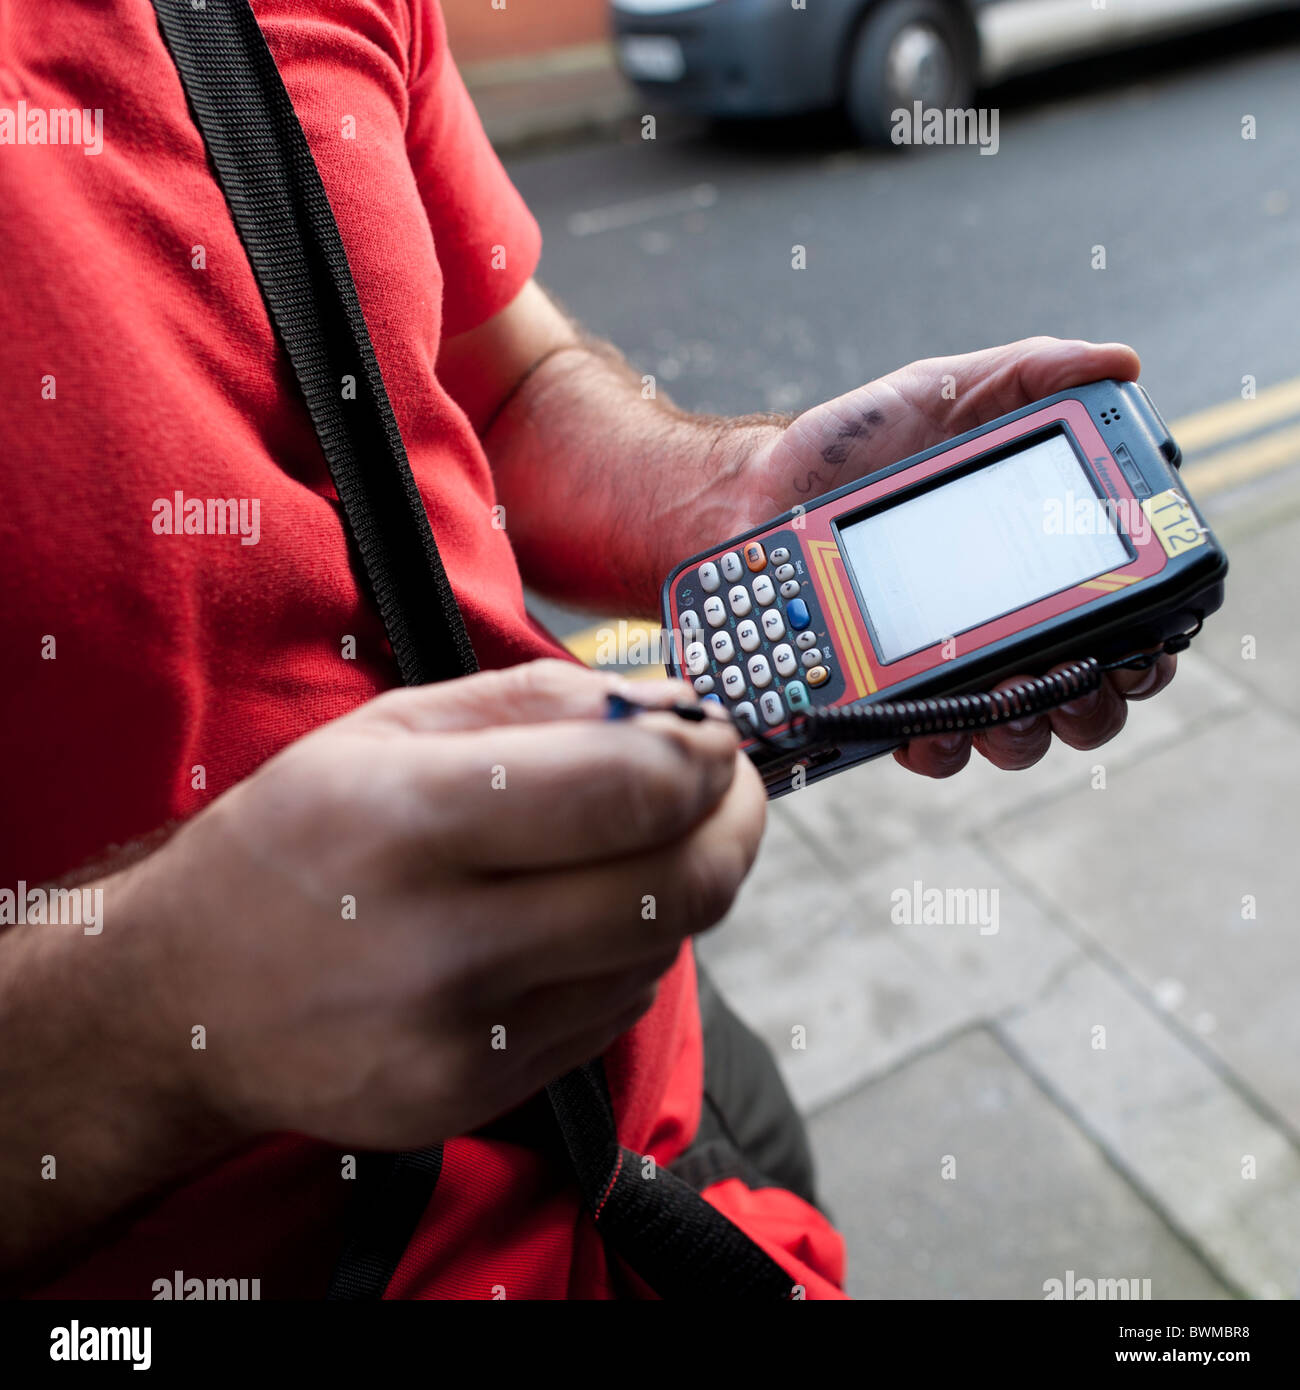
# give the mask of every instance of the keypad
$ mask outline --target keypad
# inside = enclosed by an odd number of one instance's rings
[[[675,581],[686,672],[700,696],[721,703],[759,728],[774,728],[813,705],[835,703],[844,693],[844,680],[796,532],[769,533],[764,542],[747,542],[679,575]]]

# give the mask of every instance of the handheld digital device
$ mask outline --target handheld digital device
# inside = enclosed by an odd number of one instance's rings
[[[733,715],[773,797],[790,788],[792,768],[807,782],[837,772],[922,734],[990,725],[1045,709],[1097,687],[1108,668],[1152,663],[1162,650],[1177,651],[1222,602],[1227,559],[1179,478],[1180,449],[1142,386],[1106,380],[1056,394],[816,499],[676,566],[663,586],[664,621],[673,636],[669,668]],[[1074,664],[996,695],[981,694],[1011,674],[1044,672],[1065,660]]]

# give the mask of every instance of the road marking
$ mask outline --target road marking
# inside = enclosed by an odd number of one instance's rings
[[[1300,376],[1265,389],[1252,400],[1241,399],[1231,400],[1185,417],[1171,427],[1173,435],[1186,453],[1220,443],[1232,437],[1247,434],[1300,412]]]
[[[661,217],[693,211],[714,206],[718,200],[718,191],[715,185],[703,183],[689,188],[610,205],[606,207],[573,213],[566,224],[572,237],[582,237],[636,225]]]
[[[567,649],[587,665],[596,665],[600,646],[609,641],[609,635],[621,631],[625,636],[627,646],[653,650],[657,647],[662,630],[659,624],[638,619],[605,621],[574,633],[562,639]],[[663,668],[657,664],[653,666],[654,672],[661,673]],[[626,626],[620,629],[620,622]]]
[[[1197,459],[1182,470],[1190,489],[1199,497],[1212,495],[1249,481],[1280,470],[1289,464],[1300,462],[1300,425],[1272,432],[1247,444],[1226,449]]]

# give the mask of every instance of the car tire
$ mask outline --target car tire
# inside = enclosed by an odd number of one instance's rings
[[[871,145],[890,145],[894,111],[901,107],[911,110],[914,101],[921,100],[926,108],[966,108],[973,96],[975,72],[975,41],[964,12],[942,0],[883,0],[868,11],[858,31],[850,57],[845,90],[845,110],[859,140]]]

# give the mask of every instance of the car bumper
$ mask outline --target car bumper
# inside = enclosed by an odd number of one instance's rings
[[[796,11],[788,0],[722,0],[690,9],[660,15],[612,11],[615,45],[625,77],[650,97],[696,113],[718,116],[750,116],[788,114],[833,106],[840,98],[844,48],[853,23],[853,6],[818,3]],[[646,46],[642,39],[669,41]]]

